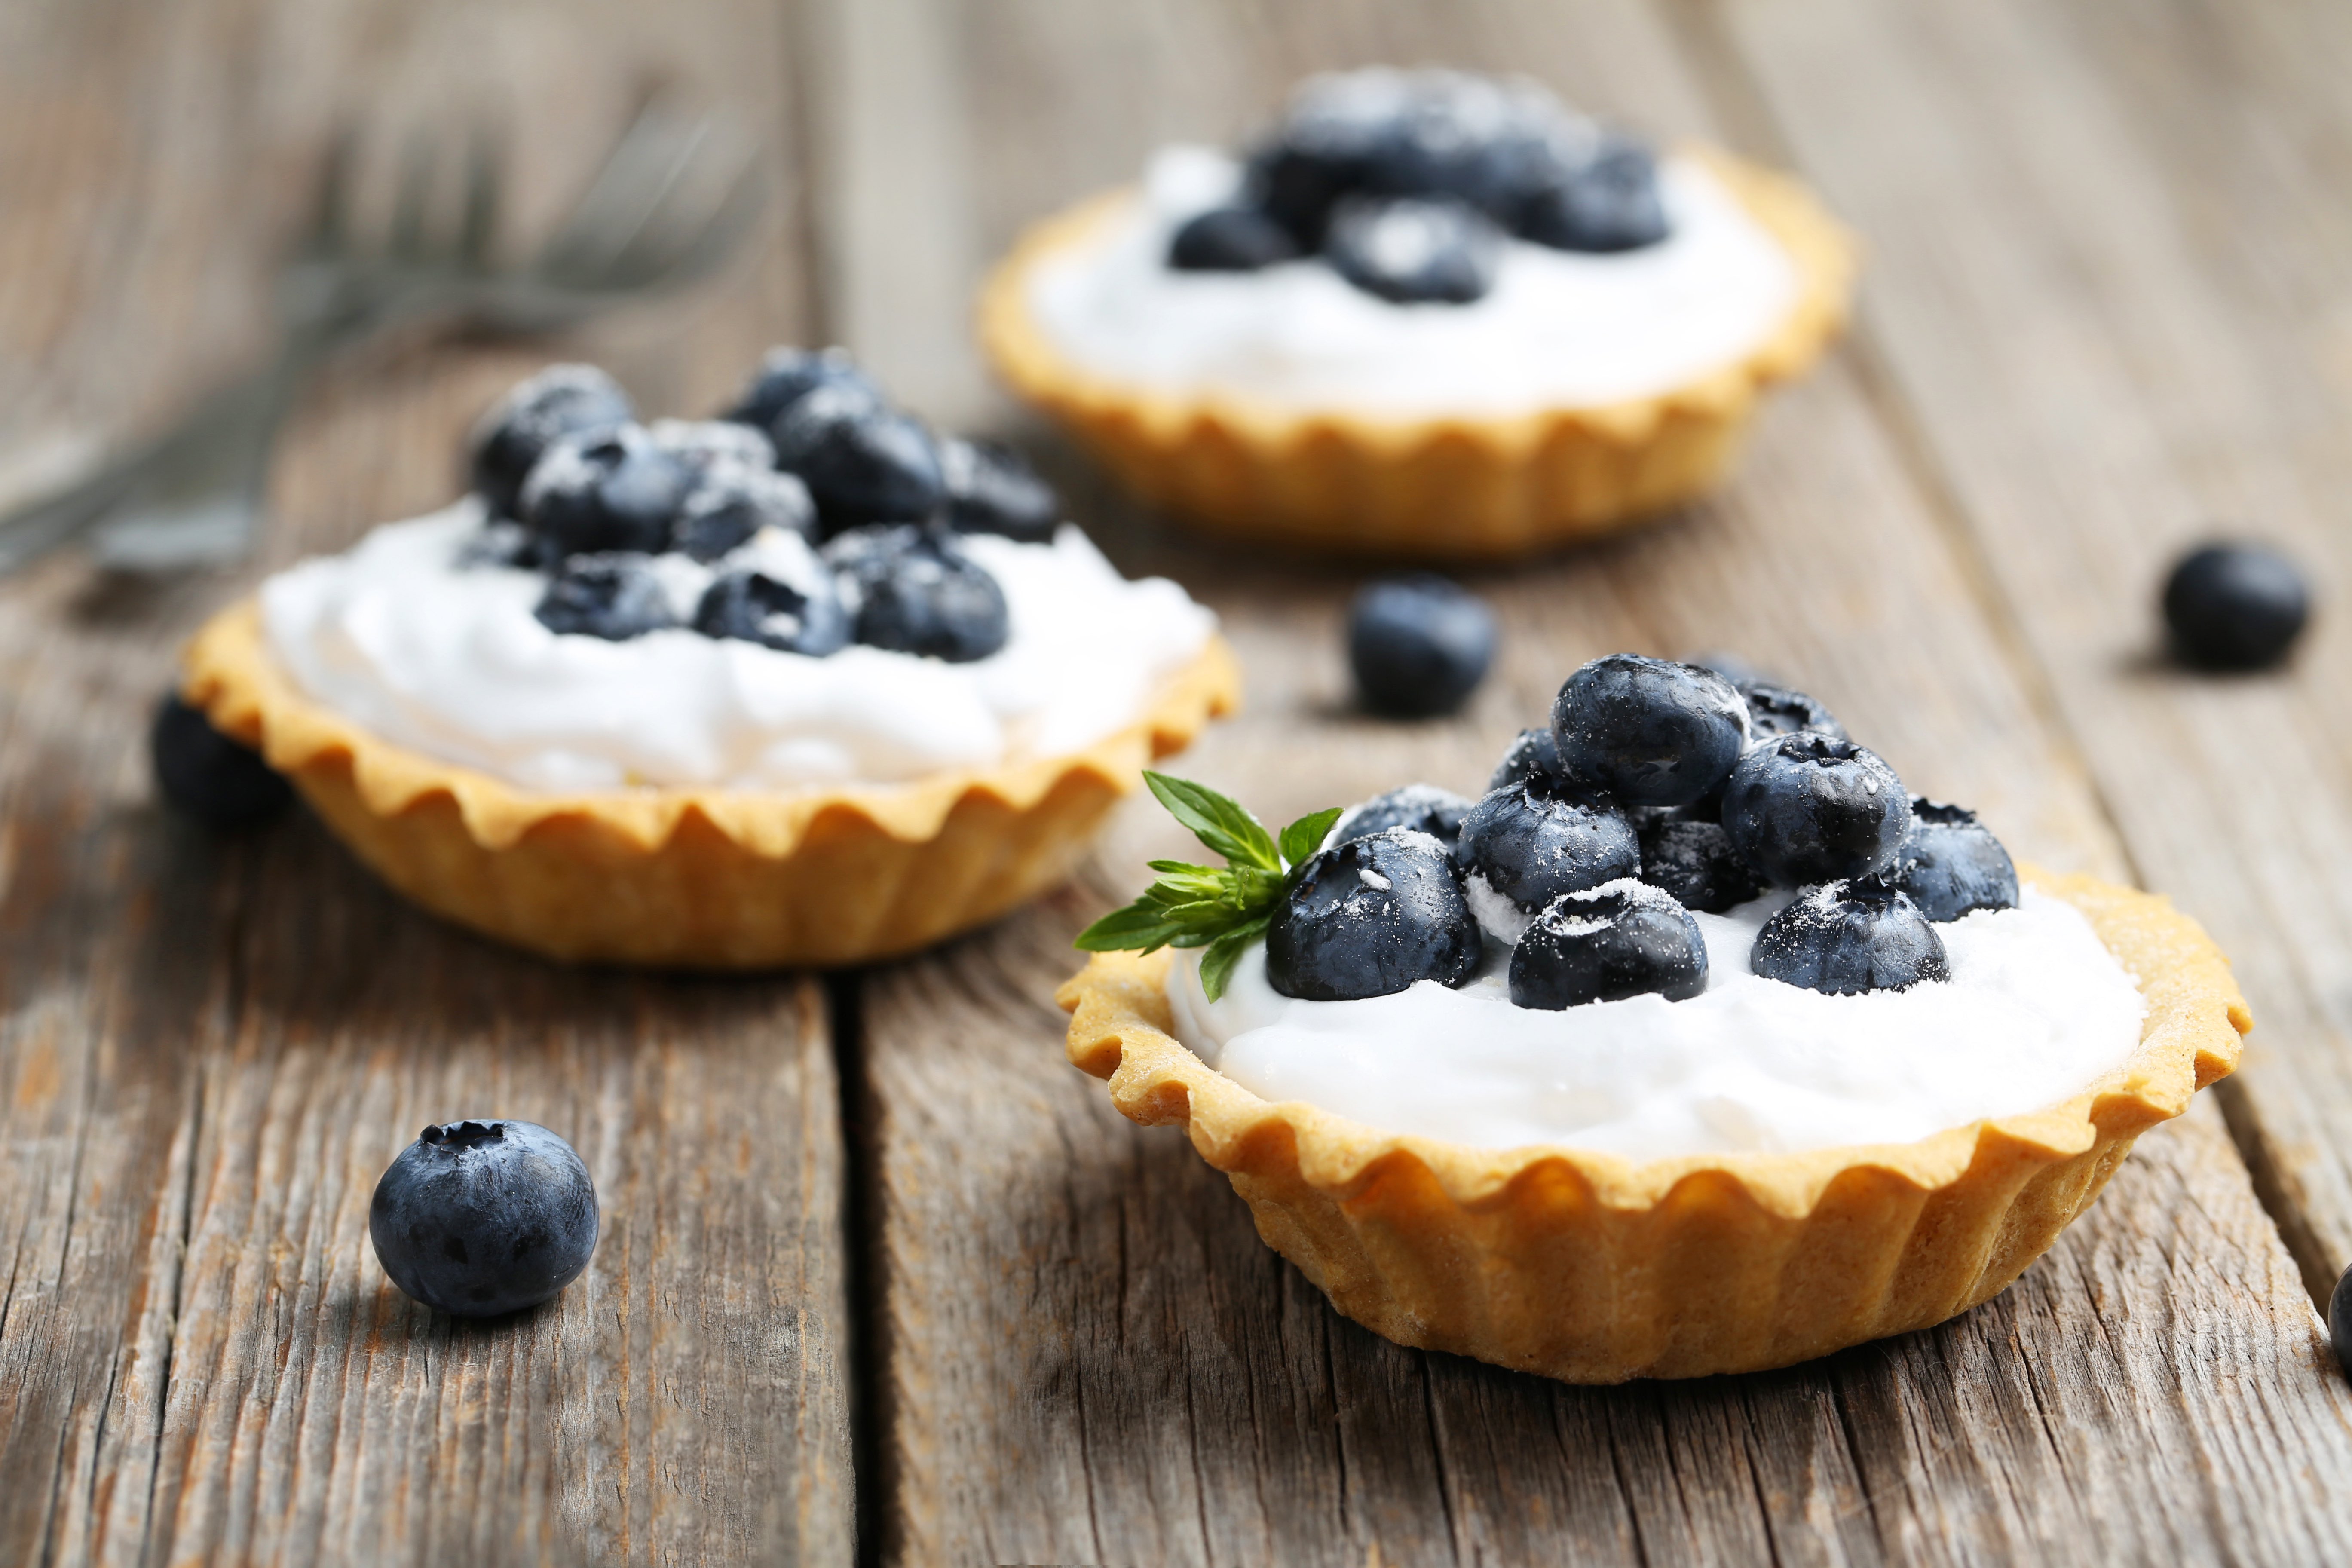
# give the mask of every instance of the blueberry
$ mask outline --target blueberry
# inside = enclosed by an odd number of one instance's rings
[[[1333,210],[1322,254],[1334,268],[1355,287],[1393,303],[1468,303],[1482,298],[1491,289],[1501,256],[1502,234],[1490,220],[1468,206],[1449,199],[1349,197]]]
[[[1510,998],[1517,1006],[1550,1010],[1655,993],[1672,1003],[1695,997],[1706,990],[1708,958],[1704,940],[1692,915],[1670,895],[1640,881],[1622,880],[1559,897],[1535,917],[1512,952],[1507,973]]]
[[[727,468],[772,469],[774,463],[774,446],[761,428],[728,420],[690,421],[667,418],[655,421],[648,429],[653,444],[702,475]]]
[[[932,516],[947,499],[937,450],[929,432],[919,422],[855,385],[826,384],[800,397],[778,419],[772,428],[779,467],[805,481],[828,532],[872,522],[918,521]]]
[[[2348,1269],[2338,1280],[2331,1294],[2327,1313],[2329,1334],[2339,1365],[2348,1375],[2352,1375],[2352,1269]]]
[[[1764,890],[1752,871],[1733,848],[1728,835],[1719,823],[1664,812],[1639,828],[1643,881],[1669,894],[1685,908],[1718,914],[1757,898]]]
[[[1179,271],[1252,271],[1298,258],[1301,247],[1289,230],[1260,208],[1237,204],[1200,213],[1179,226],[1171,241],[1167,265]]]
[[[1848,738],[1845,729],[1823,705],[1804,693],[1767,681],[1755,679],[1739,681],[1737,688],[1748,709],[1751,742],[1807,730],[1839,739]]]
[[[999,584],[961,549],[954,535],[940,526],[903,525],[858,527],[838,536],[825,546],[824,559],[842,577],[855,605],[855,637],[860,644],[957,662],[975,661],[999,651],[1009,637],[1009,609]]]
[[[269,768],[257,752],[219,732],[205,714],[175,693],[167,694],[159,705],[150,730],[151,759],[159,792],[170,805],[211,828],[231,830],[253,826],[278,815],[290,804],[293,791],[286,780]]]
[[[542,558],[552,564],[574,554],[616,552],[660,552],[668,546],[673,521],[697,478],[692,468],[659,447],[641,426],[623,426],[556,441],[533,468],[521,494],[523,519],[537,541]]]
[[[1620,136],[1612,136],[1585,162],[1532,196],[1522,210],[1517,228],[1522,238],[1572,252],[1615,253],[1655,245],[1667,237],[1670,228],[1659,192],[1654,157],[1644,145]]]
[[[1750,952],[1750,970],[1761,977],[1833,994],[1906,989],[1919,983],[1948,980],[1949,964],[1943,941],[1910,897],[1875,878],[1809,887],[1763,924]]]
[[[1423,783],[1397,788],[1349,808],[1335,824],[1328,842],[1336,844],[1402,826],[1435,837],[1451,849],[1457,837],[1463,817],[1474,803],[1454,793]]]
[[[1267,973],[1274,989],[1286,995],[1316,1000],[1345,1000],[1395,994],[1423,979],[1458,986],[1473,973],[1483,953],[1483,940],[1443,844],[1427,836],[1399,828],[1341,844],[1313,856],[1294,872],[1265,937]]]
[[[1563,781],[1556,742],[1549,728],[1522,730],[1508,748],[1490,777],[1487,787],[1489,792],[1524,782],[1534,782],[1543,790],[1556,790]]]
[[[1408,93],[1402,72],[1365,71],[1312,78],[1295,92],[1283,121],[1252,156],[1246,183],[1255,205],[1288,231],[1303,248],[1320,246],[1331,209],[1344,195],[1365,186],[1369,168],[1400,142]]]
[[[602,370],[584,364],[554,364],[516,386],[478,421],[472,437],[471,482],[495,517],[519,517],[521,489],[532,469],[550,447],[559,439],[629,423],[635,415],[626,394]]]
[[[1496,647],[1496,626],[1493,612],[1482,599],[1443,577],[1422,574],[1374,582],[1359,593],[1351,606],[1348,625],[1349,656],[1358,691],[1369,710],[1395,717],[1425,717],[1454,711],[1486,675]]]
[[[2307,587],[2294,563],[2277,552],[2260,545],[2216,542],[2191,551],[2175,564],[2163,589],[2162,609],[2176,650],[2186,663],[2213,669],[2254,669],[2273,664],[2290,649],[2306,624],[2311,602]]]
[[[1605,790],[1627,805],[1675,806],[1696,802],[1717,787],[1738,762],[1747,739],[1746,706],[1734,688],[1711,669],[1619,653],[1592,661],[1575,671],[1562,686],[1552,708],[1552,728],[1565,775]]]
[[[938,453],[950,523],[961,532],[998,534],[1025,542],[1041,543],[1052,541],[1061,515],[1057,495],[1020,454],[998,443],[950,437],[939,441]]]
[[[612,641],[625,640],[677,625],[662,585],[644,553],[615,552],[572,556],[557,570],[533,612],[540,623],[555,634],[588,636]]]
[[[816,531],[815,508],[804,485],[796,477],[770,469],[723,465],[705,474],[679,505],[671,526],[670,546],[699,563],[714,562],[751,540],[761,529],[772,527],[807,538]]]
[[[368,1227],[380,1264],[396,1287],[423,1304],[458,1317],[491,1317],[534,1306],[553,1297],[584,1269],[595,1246],[600,1211],[590,1173],[570,1143],[542,1126],[512,1120],[471,1120],[429,1127],[390,1165],[373,1189]]]
[[[2019,901],[2019,884],[2013,863],[2004,847],[1970,810],[1915,796],[1911,801],[1911,825],[1895,861],[1894,880],[1932,922],[1950,921],[1975,910],[2014,909]]]
[[[828,656],[850,643],[852,626],[850,616],[829,584],[813,583],[804,590],[754,570],[730,571],[713,581],[699,602],[692,623],[695,630],[708,637],[751,641],[775,649],[817,657]]]
[[[1482,878],[1489,888],[1525,911],[1538,910],[1561,895],[1637,876],[1641,864],[1638,837],[1627,818],[1604,801],[1554,795],[1524,781],[1487,794],[1463,817],[1454,855],[1464,872]]]
[[[1909,799],[1894,771],[1877,755],[1847,741],[1802,731],[1758,745],[1742,757],[1725,791],[1721,818],[1736,850],[1769,885],[1788,887],[1861,878],[1891,865],[1910,827]]]
[[[847,353],[838,347],[814,352],[793,347],[781,347],[770,350],[735,405],[722,416],[724,419],[752,426],[772,434],[776,421],[803,396],[821,386],[845,386],[860,390],[880,402],[883,396],[879,387],[860,370]]]

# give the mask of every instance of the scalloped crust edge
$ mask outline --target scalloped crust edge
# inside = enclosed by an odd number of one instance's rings
[[[1147,763],[1184,748],[1211,719],[1240,703],[1239,667],[1221,637],[1164,682],[1144,718],[1078,752],[990,769],[950,771],[899,785],[778,792],[656,789],[562,795],[535,792],[394,745],[299,691],[268,653],[256,603],[248,599],[222,612],[202,627],[184,655],[183,694],[225,732],[254,747],[293,782],[339,838],[396,889],[447,919],[555,958],[726,969],[856,963],[908,952],[995,917],[1066,878],[1108,807],[1135,787]]]
[[[1028,275],[1047,256],[1083,243],[1135,199],[1130,187],[1104,194],[1032,227],[986,279],[977,306],[980,339],[1000,375],[1016,393],[1068,425],[1134,491],[1219,532],[1349,552],[1456,560],[1503,559],[1628,527],[1713,488],[1734,458],[1762,391],[1811,367],[1844,323],[1857,265],[1857,244],[1801,184],[1711,148],[1689,149],[1782,244],[1799,265],[1800,293],[1776,332],[1749,353],[1666,394],[1602,405],[1551,409],[1517,416],[1399,418],[1285,408],[1224,394],[1169,394],[1097,375],[1074,363],[1055,346],[1027,307]]]
[[[1187,1124],[1195,1148],[1251,1205],[1261,1237],[1328,1293],[1337,1310],[1390,1339],[1582,1384],[1765,1370],[1945,1321],[2003,1290],[2096,1195],[2140,1132],[2183,1111],[2194,1092],[2235,1069],[2251,1020],[2226,959],[2197,923],[2159,898],[2084,877],[2054,877],[2027,866],[2026,880],[2077,907],[2139,984],[2149,1008],[2138,1051],[2082,1094],[2044,1110],[1978,1121],[1906,1144],[1636,1162],[1559,1146],[1494,1151],[1384,1132],[1300,1102],[1270,1104],[1215,1072],[1171,1037],[1163,983],[1172,953],[1098,955],[1056,995],[1073,1016],[1066,1047],[1072,1064],[1108,1082],[1116,1108],[1139,1124]]]

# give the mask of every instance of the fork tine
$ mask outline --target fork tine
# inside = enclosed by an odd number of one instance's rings
[[[462,216],[457,243],[457,256],[466,263],[480,268],[486,264],[495,239],[502,189],[501,162],[488,130],[477,123],[467,139]]]
[[[330,139],[319,170],[308,229],[302,247],[315,256],[336,254],[347,249],[350,240],[350,194],[356,157],[357,132],[347,120],[339,123]]]
[[[422,129],[412,132],[404,142],[401,168],[387,238],[387,249],[394,257],[415,258],[425,255],[431,190],[435,163],[434,148]]]

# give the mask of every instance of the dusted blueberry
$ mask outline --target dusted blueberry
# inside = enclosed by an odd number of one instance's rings
[[[1504,238],[1491,220],[1465,205],[1445,199],[1349,197],[1333,210],[1322,253],[1335,270],[1358,288],[1393,303],[1468,303],[1485,296],[1492,287]]]
[[[2253,544],[2214,543],[2191,551],[2174,566],[2163,591],[2162,610],[2177,651],[2188,663],[2217,669],[2249,669],[2265,667],[2282,658],[2300,635],[2308,618],[2310,601],[2305,582],[2294,563],[2275,550]]]
[[[483,1119],[428,1127],[388,1168],[373,1190],[369,1216],[370,1237],[384,1272],[402,1291],[427,1306],[460,1317],[491,1317],[534,1306],[551,1298],[585,1269],[597,1240],[599,1209],[590,1173],[571,1145],[548,1129],[527,1121]]]
[[[1470,977],[1483,953],[1483,941],[1444,846],[1430,837],[1397,827],[1318,852],[1296,870],[1266,931],[1266,966],[1270,984],[1284,995],[1317,1000],[1346,1000],[1395,994],[1423,979],[1455,987]]]
[[[1712,792],[1738,763],[1747,738],[1746,706],[1734,688],[1711,669],[1619,653],[1592,661],[1575,671],[1562,686],[1552,708],[1552,730],[1565,774],[1606,791],[1627,805],[1673,806],[1692,804]]]
[[[778,466],[805,481],[828,532],[873,522],[922,520],[938,511],[947,498],[936,447],[929,431],[919,422],[854,385],[826,384],[804,395],[780,416],[772,429]]]
[[[150,731],[151,759],[158,788],[168,804],[213,829],[231,830],[253,826],[282,812],[292,801],[292,789],[286,780],[269,768],[257,752],[219,732],[205,713],[173,693],[167,694],[157,709]]]
[[[997,581],[962,551],[954,535],[940,526],[901,525],[855,528],[829,542],[824,552],[826,563],[839,574],[854,604],[856,640],[864,645],[958,662],[983,659],[1002,648],[1009,636],[1009,609]]]
[[[1807,730],[1839,739],[1848,738],[1844,728],[1823,705],[1802,692],[1763,680],[1742,680],[1737,687],[1748,709],[1751,742]]]
[[[1807,889],[1763,924],[1750,952],[1750,971],[1760,976],[1834,995],[1905,989],[1920,983],[1948,980],[1949,967],[1945,943],[1910,898],[1875,878],[1854,881],[1835,881]]]
[[[622,551],[652,552],[667,549],[676,514],[696,480],[695,471],[680,459],[655,445],[648,433],[636,426],[625,426],[556,441],[534,468],[521,495],[523,520],[538,542],[542,558],[552,563],[576,554]]]
[[[724,419],[750,426],[772,434],[774,424],[801,397],[821,386],[845,386],[864,392],[878,401],[884,397],[878,386],[863,373],[845,351],[837,347],[814,352],[793,347],[770,349],[736,404],[722,416]]]
[[[700,475],[729,468],[773,469],[774,447],[763,430],[745,424],[721,419],[696,421],[666,418],[655,421],[648,428],[654,446],[676,458]]]
[[[1230,205],[1202,212],[1179,226],[1171,241],[1167,264],[1173,269],[1191,271],[1252,271],[1298,258],[1301,247],[1289,230],[1264,211],[1250,205]]]
[[[559,635],[583,635],[614,641],[626,640],[678,624],[664,590],[644,553],[610,552],[571,557],[553,574],[533,614],[540,623]]]
[[[1909,800],[1896,774],[1880,757],[1851,742],[1806,731],[1757,745],[1742,758],[1724,793],[1721,818],[1736,850],[1769,885],[1790,887],[1865,877],[1891,865],[1910,827]]]
[[[1641,861],[1638,837],[1627,818],[1604,801],[1554,795],[1525,782],[1488,793],[1463,818],[1454,856],[1465,876],[1479,876],[1491,889],[1526,911],[1538,910],[1563,894],[1639,875]]]
[[[1402,72],[1362,71],[1311,78],[1295,91],[1282,123],[1252,156],[1247,184],[1256,204],[1307,249],[1320,245],[1332,207],[1347,194],[1365,187],[1370,168],[1402,140],[1408,95]]]
[[[1654,157],[1646,146],[1622,137],[1611,136],[1590,160],[1533,195],[1522,209],[1517,233],[1536,243],[1574,252],[1615,253],[1654,245],[1668,237],[1669,225],[1660,196]]]
[[[1757,898],[1764,890],[1750,868],[1733,849],[1728,835],[1719,823],[1670,814],[1664,814],[1641,827],[1642,881],[1667,892],[1685,908],[1718,914]]]
[[[849,644],[852,618],[828,583],[815,582],[800,588],[753,570],[729,572],[713,581],[700,600],[693,620],[693,629],[710,637],[744,639],[782,651],[824,658]]]
[[[1911,801],[1911,825],[1895,861],[1895,882],[1932,922],[1951,921],[1972,910],[2016,908],[2019,900],[2019,880],[2008,852],[1970,810],[1915,796]]]
[[[994,442],[947,437],[938,443],[938,456],[948,504],[948,521],[961,532],[1001,534],[1024,542],[1050,542],[1059,521],[1058,496],[1019,453]]]
[[[1362,590],[1352,604],[1347,630],[1349,660],[1359,693],[1370,710],[1395,717],[1424,717],[1449,712],[1459,707],[1485,677],[1496,651],[1496,629],[1493,612],[1482,599],[1443,577],[1422,574],[1376,582]]]
[[[1400,827],[1431,835],[1452,849],[1463,817],[1474,804],[1454,793],[1424,784],[1417,784],[1395,789],[1349,808],[1335,824],[1327,842],[1334,844]]]
[[[1550,1010],[1654,994],[1672,1003],[1695,997],[1706,990],[1708,956],[1702,934],[1691,914],[1671,896],[1641,881],[1622,880],[1558,898],[1535,917],[1512,952],[1507,973],[1510,998],[1517,1006]]]
[[[1489,792],[1524,782],[1535,782],[1541,790],[1556,790],[1563,783],[1557,746],[1551,731],[1548,728],[1522,730],[1503,756],[1487,784]]]
[[[722,465],[705,474],[677,508],[671,532],[671,547],[698,562],[712,563],[749,541],[762,528],[772,527],[804,537],[813,535],[816,527],[815,508],[804,485],[796,477],[770,469]]]
[[[471,483],[483,497],[492,517],[519,517],[522,486],[542,456],[560,438],[628,424],[635,413],[626,394],[603,371],[584,363],[553,365],[517,385],[478,420],[472,437]]]

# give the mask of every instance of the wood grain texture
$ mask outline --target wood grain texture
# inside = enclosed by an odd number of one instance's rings
[[[1130,1128],[1063,1061],[1052,987],[1075,966],[1066,942],[1084,919],[1135,887],[1143,858],[1192,847],[1148,805],[1118,819],[1087,890],[927,959],[874,973],[864,986],[860,1158],[878,1232],[885,1555],[887,1561],[1386,1562],[2294,1562],[2343,1552],[2352,1521],[2319,1479],[2352,1455],[2352,1412],[2291,1264],[2210,1108],[2146,1142],[2101,1205],[2011,1292],[1949,1326],[1768,1376],[1601,1391],[1574,1390],[1389,1345],[1345,1322],[1255,1238],[1241,1204],[1173,1132]],[[1056,468],[1075,505],[1127,569],[1171,572],[1219,610],[1251,673],[1250,711],[1211,735],[1177,770],[1231,789],[1272,821],[1414,778],[1474,790],[1510,732],[1540,714],[1565,670],[1601,651],[1735,649],[1815,690],[1921,789],[1979,805],[2023,854],[2116,875],[2123,858],[1968,534],[1867,388],[1872,365],[1842,360],[1770,412],[1744,474],[1723,497],[1647,535],[1471,581],[1496,600],[1507,630],[1503,664],[1464,717],[1439,724],[1383,725],[1349,710],[1337,632],[1353,581],[1343,572],[1209,552],[1134,514],[1066,456]],[[1425,58],[1538,73],[1583,102],[1669,134],[1717,131],[1721,93],[1686,60],[1684,19],[1638,5],[1073,6],[939,6],[964,75],[942,96],[971,106],[965,133],[900,147],[971,169],[981,245],[921,209],[901,212],[894,243],[950,255],[999,249],[1027,218],[1131,174],[1153,143],[1174,136],[1228,137],[1294,75],[1318,66]]]
[[[2347,795],[2347,621],[2329,611],[2352,576],[2341,519],[2352,457],[2350,235],[2339,199],[2351,121],[2326,69],[2352,42],[2339,10],[2327,5],[1968,6],[1758,4],[1729,6],[1721,16],[1790,145],[1870,236],[1879,256],[1864,312],[1886,395],[1972,528],[2146,879],[2199,914],[2235,959],[2259,1026],[2227,1101],[2317,1295],[2352,1258],[2352,1173],[2339,1131],[2351,1105],[2352,795]],[[2224,679],[2187,676],[2163,659],[2153,599],[2172,555],[2211,532],[2246,532],[2284,542],[2315,572],[2323,612],[2290,670]]]
[[[254,573],[154,589],[61,558],[0,587],[0,1557],[11,1562],[842,1562],[854,1553],[838,1089],[823,989],[808,979],[691,983],[560,970],[498,951],[421,917],[383,892],[304,817],[244,841],[215,841],[156,808],[146,784],[143,724],[182,637]],[[362,123],[376,202],[405,135],[485,111],[503,117],[518,193],[511,240],[549,221],[653,82],[731,106],[782,174],[761,242],[713,289],[618,314],[561,347],[395,342],[341,366],[315,390],[286,441],[262,567],[348,542],[373,523],[446,500],[471,416],[513,378],[561,351],[610,363],[653,412],[707,409],[806,317],[786,11],[750,0],[681,7],[223,3],[16,9],[1,24],[0,160],[11,266],[0,289],[0,449],[21,455],[62,429],[87,447],[113,441],[254,347],[272,252],[325,133],[347,114]],[[473,1113],[539,1120],[572,1140],[597,1179],[604,1226],[591,1269],[551,1305],[503,1323],[459,1324],[420,1310],[387,1284],[364,1238],[374,1178],[423,1122]]]

